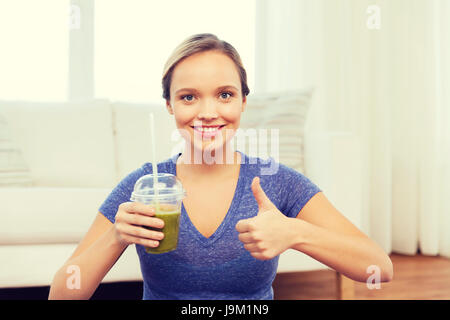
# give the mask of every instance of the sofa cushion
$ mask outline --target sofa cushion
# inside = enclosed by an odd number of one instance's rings
[[[67,188],[23,187],[21,188],[0,188],[1,209],[0,238],[0,245],[23,244],[66,243],[76,243],[80,241],[89,228],[97,214],[98,208],[111,191],[110,188]]]
[[[176,126],[174,116],[169,113],[164,105],[152,104],[135,104],[123,102],[116,102],[112,104],[115,121],[115,136],[117,149],[118,169],[119,180],[123,179],[127,174],[141,166],[146,162],[152,162],[153,157],[151,144],[152,142],[150,126],[150,113],[153,112],[154,116],[156,143],[156,156],[157,162],[163,161],[184,148],[184,140],[179,133]]]
[[[50,286],[56,273],[64,264],[76,248],[77,244],[73,243],[65,244],[51,244],[29,245],[12,245],[0,246],[0,265],[5,266],[0,274],[0,288],[4,288],[42,286]],[[108,272],[101,282],[104,283],[120,281],[142,281],[142,276],[138,257],[134,245],[128,247],[123,253],[120,258]],[[67,277],[71,274],[70,270],[67,270]]]
[[[0,187],[21,186],[31,186],[32,184],[31,175],[23,157],[22,152],[12,138],[9,126],[4,116],[0,113]]]
[[[257,94],[249,95],[246,108],[242,114],[240,127],[244,132],[249,129],[255,129],[258,135],[261,133],[267,138],[266,146],[267,154],[264,154],[257,146],[257,154],[253,154],[247,144],[244,151],[253,156],[258,156],[262,158],[273,157],[279,162],[302,173],[305,173],[304,160],[304,135],[306,122],[311,103],[313,89],[303,89],[299,90],[286,91],[262,94]],[[271,147],[278,148],[278,160],[275,150]],[[273,132],[275,140],[271,141]],[[275,135],[278,131],[278,137]],[[265,129],[265,132],[260,129]]]
[[[36,103],[16,101],[12,102],[0,101],[0,114],[4,116],[10,127],[12,136],[22,151],[26,163],[29,167],[33,181],[36,186],[61,187],[112,187],[116,179],[116,170],[111,108],[108,101],[97,101],[65,103]]]

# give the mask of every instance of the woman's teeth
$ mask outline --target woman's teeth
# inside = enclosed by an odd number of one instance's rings
[[[212,132],[217,130],[219,128],[200,128],[199,131],[206,132]]]
[[[195,129],[202,132],[213,132],[218,130],[222,127],[210,127],[212,128],[203,127],[199,128],[201,127],[196,127]]]

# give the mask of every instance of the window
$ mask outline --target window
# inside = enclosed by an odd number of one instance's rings
[[[76,92],[75,99],[80,89],[82,98],[101,98],[142,103],[154,102],[162,103],[161,76],[164,64],[175,46],[192,34],[206,32],[213,33],[232,44],[240,54],[247,72],[249,86],[251,91],[254,86],[255,24],[255,12],[256,0],[232,0],[225,2],[213,0],[172,0],[158,1],[136,0],[33,0],[0,0],[0,99],[43,101],[63,101],[69,99],[68,92]],[[77,33],[76,44],[70,37],[70,3],[81,8],[81,25],[94,23],[93,31],[86,31],[90,34]],[[73,74],[69,77],[69,49],[75,59],[75,70],[82,74]],[[94,41],[94,53],[92,53],[92,32]],[[93,84],[84,80],[94,78]],[[87,61],[94,60],[93,67]]]
[[[230,43],[238,50],[247,72],[249,86],[251,91],[254,83],[254,50],[255,18],[255,0],[250,1],[232,0],[227,1],[199,0],[192,1],[178,0],[155,1],[141,0],[95,0],[95,54],[94,58],[95,78],[95,97],[142,103],[147,102],[163,102],[162,96],[161,79],[164,64],[174,48],[187,37],[193,34],[206,32],[215,34],[220,38]]]
[[[45,101],[60,100],[67,100],[68,50],[69,33],[68,28],[68,16],[69,0],[0,0],[0,99]]]

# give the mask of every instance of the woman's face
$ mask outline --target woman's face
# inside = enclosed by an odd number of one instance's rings
[[[217,51],[207,51],[195,54],[181,61],[174,69],[170,88],[170,101],[165,102],[169,112],[174,115],[177,127],[184,138],[192,149],[197,151],[214,150],[225,147],[226,143],[231,139],[239,127],[241,114],[246,106],[246,99],[242,97],[240,77],[234,62],[226,55]],[[210,131],[202,131],[204,127],[211,127]]]

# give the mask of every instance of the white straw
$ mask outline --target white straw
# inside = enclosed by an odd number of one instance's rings
[[[154,183],[153,187],[155,192],[156,202],[156,211],[159,211],[158,194],[159,196],[158,187],[158,176],[157,178],[158,172],[157,168],[156,151],[156,142],[154,126],[154,114],[150,112],[150,121],[151,137],[152,157],[152,165],[154,178],[153,183]]]

